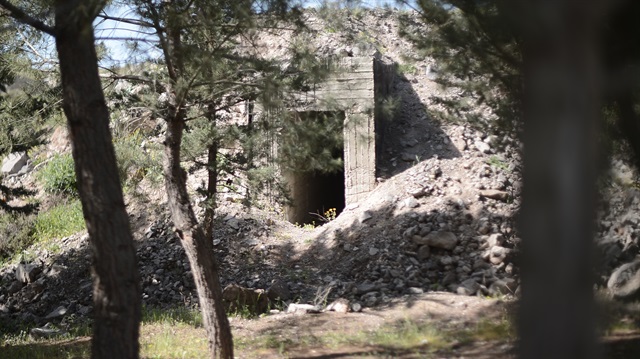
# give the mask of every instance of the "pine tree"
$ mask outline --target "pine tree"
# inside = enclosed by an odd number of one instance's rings
[[[287,1],[165,1],[137,0],[131,2],[139,17],[135,19],[116,19],[105,14],[103,18],[135,23],[152,30],[157,36],[157,46],[163,52],[152,80],[146,75],[125,75],[126,79],[151,84],[157,99],[153,111],[166,120],[164,173],[170,208],[175,227],[189,258],[194,275],[212,357],[232,357],[233,351],[230,330],[221,300],[218,267],[213,253],[212,238],[216,190],[223,172],[232,177],[236,170],[245,170],[254,181],[259,178],[273,177],[274,171],[259,169],[253,165],[263,145],[273,145],[265,139],[264,133],[275,130],[287,116],[263,117],[259,120],[250,116],[248,123],[240,124],[229,122],[225,112],[240,103],[260,103],[265,113],[278,109],[287,93],[296,90],[309,89],[308,82],[325,76],[327,66],[304,50],[291,53],[288,66],[284,67],[281,61],[258,56],[257,31],[263,31],[295,33],[300,27],[300,12]],[[206,185],[207,205],[203,222],[198,222],[186,190],[186,171],[179,166],[186,153],[192,158],[201,156],[204,150],[207,154],[205,163],[196,161],[196,165],[207,166],[209,179]],[[241,151],[222,151],[231,143],[242,143]],[[188,146],[183,148],[183,137]]]
[[[417,18],[410,12],[406,12],[400,18],[401,29],[400,34],[411,40],[421,55],[435,59],[434,72],[438,73],[434,81],[462,96],[433,96],[434,103],[442,105],[443,111],[431,111],[434,118],[446,121],[463,122],[493,132],[503,131],[512,133],[519,129],[522,118],[522,63],[521,37],[516,30],[512,7],[505,1],[488,1],[458,0],[443,2],[436,0],[421,0],[417,2]],[[494,116],[488,117],[482,115],[481,111],[476,110],[481,107],[489,108]]]
[[[73,1],[61,0],[53,2],[13,2],[6,0],[0,0],[0,6],[15,20],[47,35],[54,37],[59,61],[64,112],[67,118],[72,145],[79,193],[88,230],[93,259],[92,265],[94,312],[92,358],[137,358],[139,349],[138,339],[141,310],[141,291],[132,236],[122,194],[109,127],[109,116],[100,81],[92,24],[97,14],[106,3],[102,1]]]

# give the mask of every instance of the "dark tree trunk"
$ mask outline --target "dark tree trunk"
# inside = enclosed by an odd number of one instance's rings
[[[141,310],[139,277],[133,240],[123,198],[109,126],[109,113],[105,101],[98,72],[92,25],[93,17],[87,14],[82,2],[58,1],[56,5],[55,23],[56,43],[59,58],[63,92],[63,107],[68,121],[79,192],[91,245],[93,262],[92,268],[94,312],[92,358],[138,358],[139,346],[138,341]]]
[[[217,139],[207,148],[208,153],[207,170],[208,176],[206,206],[205,208],[203,222],[205,237],[209,240],[213,240],[215,210],[217,206],[216,199],[217,201],[217,189],[218,173],[217,164],[218,142]]]
[[[524,177],[522,218],[523,253],[522,296],[520,315],[520,357],[536,359],[585,359],[598,357],[594,328],[594,308],[592,288],[592,250],[597,164],[597,126],[600,109],[600,65],[598,55],[597,23],[601,12],[600,1],[547,0],[541,1],[524,1],[526,12],[520,19],[524,25],[525,92]]]
[[[206,205],[204,213],[203,224],[206,240],[213,240],[215,210],[217,206],[217,189],[218,175],[217,156],[219,148],[219,142],[217,134],[207,149],[208,154],[207,163],[207,170],[208,180],[206,192]],[[210,105],[207,118],[215,129],[216,123],[216,116],[213,105]]]
[[[158,29],[159,33],[166,31],[166,38],[161,41],[171,84],[166,87],[172,97],[167,114],[167,129],[165,135],[164,175],[169,207],[174,225],[189,260],[197,291],[205,328],[207,332],[209,348],[213,358],[233,359],[233,343],[231,331],[222,300],[222,292],[219,280],[219,267],[214,255],[212,239],[205,237],[205,232],[198,222],[191,204],[186,185],[187,174],[180,165],[181,146],[185,122],[185,111],[182,102],[187,90],[175,87],[183,81],[184,67],[181,34],[182,25],[174,14],[169,14],[166,29]],[[170,12],[177,10],[172,7]]]
[[[167,120],[167,129],[165,139],[165,154],[164,173],[169,207],[176,230],[188,257],[196,286],[204,324],[208,334],[209,346],[213,358],[233,358],[233,345],[230,327],[222,300],[222,292],[219,281],[218,264],[214,256],[212,239],[206,237],[202,228],[198,223],[189,199],[186,187],[186,173],[180,165],[180,147],[183,133],[184,123],[181,111],[176,111],[177,115]]]

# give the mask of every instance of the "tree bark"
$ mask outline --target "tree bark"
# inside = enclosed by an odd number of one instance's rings
[[[520,311],[520,358],[586,359],[598,357],[594,327],[594,310],[592,282],[592,246],[594,232],[597,162],[597,126],[601,100],[600,65],[597,33],[600,1],[545,0],[541,1],[524,1],[526,11],[519,20],[524,24],[525,98],[524,158],[524,178],[522,216],[523,255],[522,272],[522,297]]]
[[[206,193],[206,205],[204,213],[203,224],[205,236],[206,240],[212,240],[214,231],[214,222],[215,210],[217,206],[217,191],[218,173],[217,158],[219,147],[219,140],[217,135],[212,140],[207,149],[207,173],[208,177]],[[212,126],[216,127],[216,115],[211,104],[207,116]]]
[[[233,358],[233,345],[231,331],[222,300],[222,292],[218,275],[219,266],[214,256],[212,239],[206,237],[202,228],[198,223],[189,199],[186,187],[186,173],[180,165],[180,147],[183,133],[184,123],[181,110],[177,110],[177,115],[167,120],[167,129],[165,137],[165,154],[164,173],[169,207],[176,230],[188,257],[196,286],[204,324],[208,337],[210,350],[213,358]]]
[[[191,204],[186,185],[187,174],[180,164],[181,146],[186,116],[183,101],[189,89],[177,85],[184,82],[184,67],[181,30],[184,26],[177,15],[178,4],[169,2],[170,8],[165,29],[157,27],[159,34],[163,34],[161,43],[170,80],[165,89],[171,97],[166,116],[167,127],[164,144],[165,152],[163,168],[169,208],[175,228],[189,260],[197,291],[205,328],[208,336],[208,344],[212,358],[233,359],[233,343],[231,331],[222,300],[222,291],[219,279],[219,267],[214,255],[212,239],[206,237],[203,229],[198,222]],[[159,14],[155,13],[155,24],[159,24]]]
[[[55,24],[56,46],[59,58],[63,93],[63,106],[68,122],[79,192],[92,251],[92,266],[94,313],[92,348],[92,358],[138,358],[139,352],[138,336],[141,313],[141,291],[134,244],[123,198],[109,126],[109,115],[99,77],[92,24],[93,16],[86,11],[83,2],[61,0],[56,2]]]
[[[217,190],[218,172],[217,165],[218,141],[217,139],[212,143],[210,144],[207,150],[208,154],[207,167],[208,178],[207,182],[206,199],[206,204],[203,221],[205,236],[207,240],[213,240],[215,210],[217,206]]]

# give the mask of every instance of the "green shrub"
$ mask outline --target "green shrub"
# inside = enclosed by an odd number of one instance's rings
[[[37,173],[37,178],[40,182],[45,192],[54,194],[77,195],[77,187],[74,164],[73,157],[69,154],[65,154],[61,155],[57,155],[47,162],[41,170]]]
[[[141,147],[145,137],[136,131],[126,136],[114,139],[114,147],[116,154],[118,170],[121,182],[125,186],[136,184],[151,174],[154,179],[159,179],[161,175],[160,153],[157,148],[153,148],[152,144],[148,144],[149,149],[145,150]]]
[[[74,201],[57,205],[44,212],[40,212],[35,220],[33,234],[34,239],[39,241],[68,236],[85,229],[85,224],[81,204],[79,200]]]
[[[18,213],[2,213],[0,216],[0,259],[6,259],[17,253],[21,252],[34,242],[32,235],[35,215],[29,215]]]

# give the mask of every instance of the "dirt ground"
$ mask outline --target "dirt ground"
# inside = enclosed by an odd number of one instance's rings
[[[251,344],[251,338],[256,338],[256,348],[249,345],[237,351],[237,358],[425,358],[443,359],[450,358],[505,359],[517,357],[516,329],[513,323],[517,304],[515,300],[490,299],[474,296],[461,296],[444,292],[432,292],[396,299],[385,305],[358,313],[336,313],[332,312],[298,315],[278,314],[256,319],[231,318],[231,322],[235,339]],[[387,328],[398,328],[398,323],[408,322],[431,325],[440,333],[445,335],[446,345],[434,348],[427,343],[415,346],[382,344],[378,342],[349,344],[347,339],[328,345],[322,338],[347,338],[375,332]],[[640,357],[640,332],[636,329],[618,330],[601,338],[600,357],[618,359]],[[484,332],[478,327],[491,322],[491,328],[507,323],[509,334],[503,337],[482,339],[497,332]],[[276,343],[265,345],[264,336],[272,338]],[[465,340],[461,334],[466,330],[472,333]],[[279,339],[282,345],[277,346]]]
[[[513,341],[508,338],[502,340],[461,342],[456,344],[457,338],[444,338],[451,341],[445,348],[435,349],[430,347],[429,343],[410,348],[372,342],[355,345],[342,342],[335,345],[317,344],[322,342],[322,338],[339,336],[343,338],[356,337],[365,333],[371,333],[387,328],[397,327],[398,323],[409,322],[419,325],[424,324],[432,325],[443,333],[451,332],[455,333],[473,327],[479,323],[504,321],[512,310],[514,302],[506,302],[501,300],[457,295],[443,292],[432,292],[398,299],[377,308],[367,308],[359,313],[340,313],[330,312],[300,315],[278,314],[258,319],[247,319],[231,318],[235,338],[257,338],[267,336],[278,338],[290,344],[283,352],[283,347],[258,351],[250,346],[247,351],[238,351],[238,357],[287,358],[375,358],[388,357],[411,358],[489,358],[497,359],[515,357]]]

